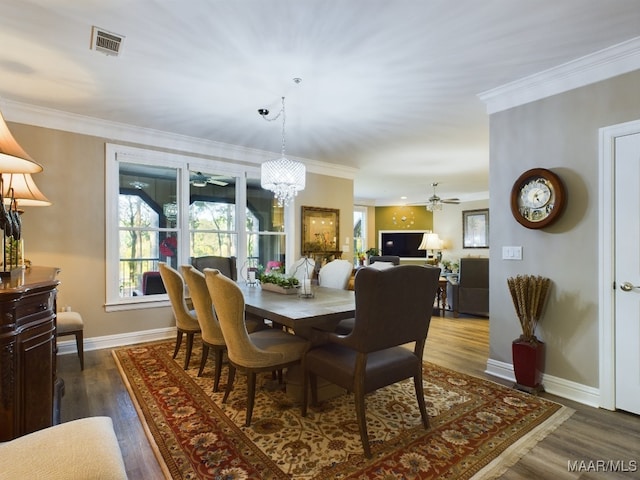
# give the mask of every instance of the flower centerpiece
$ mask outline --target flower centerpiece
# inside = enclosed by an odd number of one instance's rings
[[[360,266],[363,266],[366,259],[366,253],[362,251],[357,251],[356,253],[356,257],[357,261]]]
[[[263,289],[286,294],[291,294],[296,293],[296,290],[299,285],[299,280],[293,276],[287,276],[284,272],[284,266],[279,262],[271,261],[267,263],[266,269],[259,265],[256,277]]]
[[[542,372],[544,368],[544,344],[535,335],[535,331],[543,310],[551,283],[550,279],[545,277],[529,275],[518,275],[507,280],[512,299],[522,330],[521,336],[512,342],[513,361],[517,387],[525,387],[526,390],[539,391],[543,389],[541,382]]]

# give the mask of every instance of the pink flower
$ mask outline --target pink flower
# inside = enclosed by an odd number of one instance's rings
[[[265,273],[268,273],[272,271],[279,271],[281,267],[281,262],[277,261],[268,261],[266,266]]]

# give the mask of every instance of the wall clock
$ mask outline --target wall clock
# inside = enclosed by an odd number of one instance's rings
[[[563,182],[556,174],[549,170],[541,168],[535,168],[525,172],[514,182],[511,192],[511,210],[514,217],[519,223],[527,228],[534,229],[544,228],[557,220],[564,209],[567,198]]]

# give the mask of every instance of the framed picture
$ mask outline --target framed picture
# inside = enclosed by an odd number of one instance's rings
[[[339,239],[339,210],[325,208],[302,206],[302,254],[309,253],[332,252],[336,251]]]
[[[479,209],[475,210],[462,211],[463,233],[463,248],[489,248],[489,209]]]

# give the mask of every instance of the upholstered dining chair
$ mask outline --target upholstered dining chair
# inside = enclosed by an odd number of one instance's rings
[[[214,384],[213,391],[217,393],[222,369],[223,355],[226,350],[226,346],[222,332],[206,283],[204,274],[191,265],[182,265],[181,271],[187,285],[201,330],[203,347],[198,376],[201,376],[209,356],[209,351],[213,348],[215,361],[214,372]],[[246,326],[249,333],[266,327],[265,323],[250,319],[246,319]]]
[[[181,345],[184,333],[187,335],[186,350],[184,369],[188,368],[193,345],[194,336],[201,331],[199,323],[194,311],[190,311],[187,306],[185,298],[185,284],[183,279],[179,272],[170,266],[163,262],[159,262],[159,270],[169,298],[176,323],[177,333],[176,344],[173,356],[175,359]]]
[[[370,265],[377,262],[387,262],[391,263],[395,266],[396,266],[400,264],[400,258],[399,256],[389,255],[382,255],[378,256],[370,256],[369,259],[369,265]]]
[[[265,371],[280,370],[300,362],[309,345],[308,341],[279,329],[267,329],[249,333],[245,325],[245,304],[243,294],[237,284],[214,269],[205,269],[205,277],[207,286],[218,317],[227,348],[229,364],[229,376],[224,396],[222,401],[225,403],[231,391],[237,368],[247,373],[247,406],[245,426],[250,426],[255,399],[256,379],[256,374]]]
[[[227,257],[217,256],[213,256],[204,256],[192,258],[192,265],[199,271],[203,272],[205,268],[219,269],[222,274],[234,280],[237,280],[237,260],[235,256]]]
[[[324,287],[342,289],[346,289],[353,269],[353,264],[349,261],[341,259],[335,259],[321,267],[318,276],[318,281],[320,286]]]
[[[430,269],[415,265],[403,265],[386,270],[360,269],[355,276],[356,313],[353,331],[349,335],[327,334],[327,343],[311,349],[304,355],[303,366],[304,371],[302,417],[307,415],[308,394],[310,386],[313,404],[317,404],[317,376],[321,377],[353,393],[360,435],[366,458],[372,457],[366,423],[365,394],[413,376],[416,396],[424,428],[428,428],[429,423],[424,398],[422,378],[422,357],[433,309],[433,305],[438,285],[439,269]],[[401,345],[416,342],[413,351]]]

